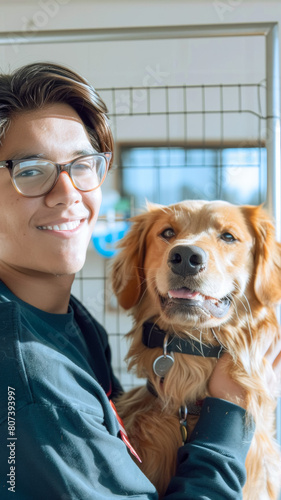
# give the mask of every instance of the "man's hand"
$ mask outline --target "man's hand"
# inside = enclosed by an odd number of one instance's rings
[[[210,396],[226,400],[234,403],[244,408],[246,407],[245,391],[240,385],[231,378],[230,374],[231,370],[227,368],[232,362],[231,356],[226,352],[218,361],[209,381],[209,385],[208,385]],[[267,375],[268,379],[268,385],[272,388],[272,392],[274,392],[276,387],[280,394],[281,372],[281,340],[273,347],[272,345],[266,346],[264,356],[267,361],[268,365]]]
[[[230,370],[228,366],[232,364],[232,360],[231,356],[226,352],[218,361],[214,369],[209,381],[208,387],[210,396],[217,398],[226,400],[236,404],[244,408],[246,407],[245,392],[243,388],[239,384],[233,380],[229,374]]]

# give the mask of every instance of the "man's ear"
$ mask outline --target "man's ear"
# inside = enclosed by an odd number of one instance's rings
[[[113,260],[111,275],[113,290],[117,297],[119,303],[124,309],[128,310],[138,303],[145,289],[145,277],[143,268],[146,248],[146,236],[156,217],[150,217],[150,212],[156,209],[153,204],[149,204],[147,207],[149,211],[143,214],[137,216],[131,219],[132,225],[127,234],[118,245],[121,250]]]
[[[272,220],[265,210],[260,206],[243,206],[242,210],[247,221],[251,226],[254,233],[255,241],[255,267],[254,288],[255,294],[261,304],[267,306],[273,306],[281,301],[281,244],[276,241],[275,236],[275,230]]]

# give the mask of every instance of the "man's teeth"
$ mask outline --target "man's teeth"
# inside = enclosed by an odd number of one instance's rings
[[[79,226],[81,221],[80,220],[76,220],[74,221],[67,222],[65,223],[59,224],[52,226],[38,226],[38,228],[42,230],[46,230],[61,231],[72,230],[78,227]]]

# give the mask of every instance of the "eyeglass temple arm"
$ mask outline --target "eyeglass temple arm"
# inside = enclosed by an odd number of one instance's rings
[[[0,168],[8,168],[10,171],[12,167],[12,161],[7,160],[5,161],[0,161]]]

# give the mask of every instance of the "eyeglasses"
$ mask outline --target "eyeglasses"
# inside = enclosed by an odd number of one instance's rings
[[[64,171],[68,173],[74,187],[81,191],[87,192],[97,189],[104,182],[112,154],[113,153],[108,152],[104,153],[96,153],[91,155],[78,157],[68,164],[58,164],[51,161],[37,158],[10,160],[0,162],[0,168],[8,168],[13,185],[18,192],[26,197],[40,197],[50,192],[58,181],[60,173]]]

